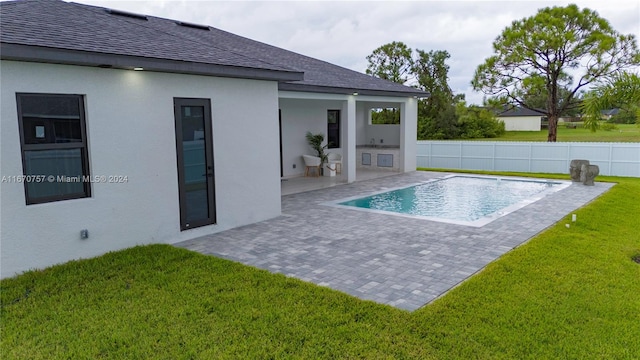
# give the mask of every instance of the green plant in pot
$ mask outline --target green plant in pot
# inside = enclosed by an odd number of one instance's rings
[[[317,134],[313,134],[310,132],[306,132],[306,139],[311,148],[316,152],[316,156],[321,159],[321,164],[326,163],[328,159],[328,155],[324,151],[329,145],[328,143],[323,146],[324,138],[324,134],[321,133]]]

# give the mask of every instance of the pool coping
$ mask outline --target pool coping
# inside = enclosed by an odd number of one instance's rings
[[[482,227],[473,227],[350,210],[320,205],[332,200],[367,194],[372,192],[441,177],[451,173],[417,171],[408,173],[289,195],[282,196],[282,215],[272,219],[174,244],[179,247],[231,260],[337,290],[364,300],[368,300],[405,310],[413,311],[433,301],[478,272],[507,252],[525,243],[538,234],[563,219],[569,219],[572,213],[610,189],[615,184],[598,182],[593,187],[573,183],[567,188],[496,220]],[[562,228],[570,234],[571,228]]]

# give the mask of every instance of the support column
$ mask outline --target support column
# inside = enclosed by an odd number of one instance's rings
[[[408,172],[415,171],[417,167],[417,116],[418,100],[414,98],[408,98],[400,104],[401,111],[400,128],[400,151],[401,155],[400,170],[402,172]]]
[[[343,155],[343,171],[348,183],[356,182],[356,162],[357,164],[356,153],[356,96],[352,95],[343,103],[342,113],[345,115],[343,117],[345,121],[344,131],[345,131]]]

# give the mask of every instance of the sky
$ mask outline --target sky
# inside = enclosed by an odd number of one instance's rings
[[[451,56],[447,62],[449,66],[449,84],[455,94],[464,93],[468,102],[478,104],[482,102],[483,94],[472,90],[470,83],[476,67],[493,54],[492,43],[499,34],[514,21],[535,15],[538,9],[553,6],[565,6],[571,3],[594,10],[619,32],[640,37],[640,0],[508,1],[276,1],[157,0],[147,1],[115,0],[71,0],[75,2],[207,25],[364,73],[368,64],[366,57],[380,46],[395,41],[403,42],[413,50],[447,50]]]

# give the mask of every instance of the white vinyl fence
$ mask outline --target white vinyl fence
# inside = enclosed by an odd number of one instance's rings
[[[582,159],[589,160],[591,164],[599,166],[601,176],[602,175],[640,177],[640,143],[616,143],[560,142],[556,143],[540,142],[495,142],[473,141],[417,141],[417,167],[475,170],[484,170],[553,173],[568,173],[571,159]]]

